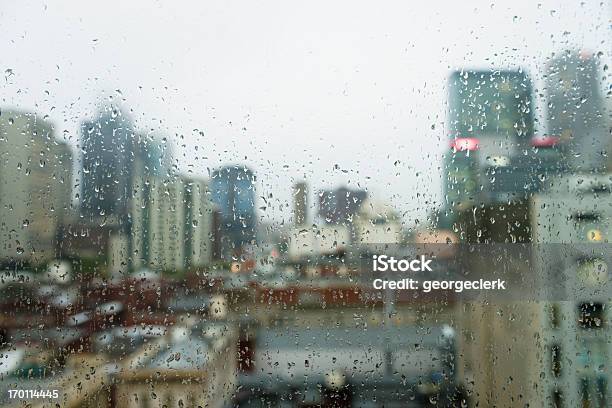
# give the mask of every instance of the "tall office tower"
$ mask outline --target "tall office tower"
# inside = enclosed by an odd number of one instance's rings
[[[540,365],[536,366],[534,361],[532,377],[539,378],[538,400],[532,400],[532,406],[547,406],[566,407],[581,406],[606,407],[611,405],[612,391],[609,367],[612,356],[610,316],[610,295],[612,288],[609,269],[612,264],[612,254],[608,243],[612,230],[610,226],[612,210],[609,205],[612,182],[610,175],[569,175],[553,180],[548,191],[534,196],[531,205],[533,236],[540,250],[534,257],[534,271],[540,275],[542,289],[546,289],[539,305],[541,333],[538,337]]]
[[[525,162],[523,156],[532,149],[531,145],[534,134],[534,117],[532,99],[532,87],[530,79],[523,70],[511,71],[457,71],[452,74],[449,81],[449,121],[450,151],[445,157],[444,181],[447,204],[452,208],[456,206],[463,207],[479,202],[503,202],[524,198],[529,191],[537,190],[537,180],[533,180],[533,162]]]
[[[306,182],[300,182],[295,184],[293,188],[294,210],[294,223],[296,227],[302,226],[306,223],[307,219],[307,200],[308,188]]]
[[[151,184],[151,194],[149,198],[150,205],[149,228],[149,242],[151,266],[155,269],[183,269],[185,265],[185,229],[186,225],[184,187],[182,180],[175,178],[169,179],[153,178]]]
[[[481,144],[481,149],[489,149],[496,154],[510,154],[522,147],[527,147],[534,132],[534,119],[532,99],[532,87],[530,79],[523,70],[507,71],[489,70],[491,71],[457,71],[452,74],[449,81],[449,118],[451,139],[472,137],[478,139]]]
[[[169,174],[172,160],[172,153],[169,147],[154,134],[139,133],[134,134],[132,144],[133,157],[130,161],[130,173],[132,176],[132,181],[135,175],[158,176]]]
[[[134,155],[134,145],[135,141],[133,125],[130,119],[116,107],[107,107],[101,111],[96,119],[92,121],[85,121],[81,127],[81,143],[83,148],[81,183],[82,187],[81,196],[81,209],[83,215],[94,218],[105,217],[121,222],[123,217],[127,214],[130,191],[129,185],[132,175],[132,162]]]
[[[209,264],[212,258],[213,244],[213,208],[207,184],[203,180],[186,178],[178,175],[162,177],[157,175],[139,174],[133,182],[134,193],[129,214],[130,224],[130,234],[126,238],[126,245],[130,255],[125,263],[132,269],[148,268],[163,271],[180,271]]]
[[[245,245],[253,243],[256,238],[255,190],[255,177],[252,171],[243,165],[230,165],[218,169],[213,172],[210,182],[211,191],[213,203],[217,206],[220,218],[221,237],[220,250],[223,256],[230,256],[240,251]]]
[[[546,85],[548,100],[547,120],[550,134],[560,137],[560,144],[564,149],[564,158],[571,166],[573,170],[587,172],[605,169],[607,157],[606,151],[610,148],[609,142],[610,138],[602,93],[600,84],[598,63],[594,56],[585,52],[571,51],[565,51],[551,60],[547,68]]]
[[[185,264],[188,267],[198,267],[207,265],[211,262],[213,254],[214,239],[213,228],[213,207],[208,183],[203,180],[190,178],[191,179],[184,179],[185,189],[184,195],[185,199],[184,203],[185,209],[185,255],[186,259]]]
[[[150,227],[149,223],[152,213],[151,200],[154,193],[153,189],[156,184],[156,180],[168,175],[170,155],[163,146],[161,142],[157,141],[153,136],[137,133],[134,138],[134,154],[130,167],[130,175],[129,186],[130,190],[129,201],[129,215],[126,222],[118,228],[128,237],[128,251],[131,255],[130,268],[137,269],[145,266],[150,260]]]
[[[321,191],[319,194],[319,215],[326,224],[350,224],[353,218],[360,208],[362,204],[367,198],[367,192],[362,190],[352,190],[345,187],[341,187],[334,190]]]
[[[446,202],[446,207],[451,211],[463,209],[480,201],[482,190],[481,188],[479,154],[478,149],[478,140],[474,138],[462,138],[457,142],[455,139],[451,144],[451,151],[446,154],[444,158],[444,199]]]
[[[70,148],[65,144],[55,139],[51,125],[32,113],[12,111],[3,111],[0,120],[0,235],[2,243],[0,247],[0,257],[3,263],[23,262],[33,264],[39,264],[54,257],[56,251],[58,227],[70,209],[72,176],[72,157]]]

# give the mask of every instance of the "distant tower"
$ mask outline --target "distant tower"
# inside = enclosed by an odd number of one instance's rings
[[[133,156],[134,129],[131,120],[115,107],[110,107],[101,111],[97,119],[93,121],[85,121],[81,127],[81,139],[83,154],[82,158],[81,203],[81,212],[88,217],[114,216],[121,217],[127,214],[130,189],[129,185],[132,175],[131,163]]]
[[[456,71],[451,74],[448,84],[449,92],[449,121],[450,139],[465,138],[474,138],[478,140],[481,149],[491,150],[490,154],[499,155],[511,155],[528,146],[534,134],[534,112],[532,100],[532,84],[527,72],[520,70],[508,70]]]
[[[600,88],[598,64],[593,55],[585,52],[567,51],[552,59],[547,68],[546,85],[548,99],[547,120],[550,133],[560,138],[560,143],[565,149],[565,159],[574,171],[591,172],[595,170],[603,170],[606,163],[606,151],[609,147],[607,144],[610,136],[606,131],[606,122],[604,102]]]
[[[346,225],[351,224],[353,217],[357,212],[367,197],[367,192],[363,190],[353,190],[346,187],[340,187],[334,190],[327,190],[319,192],[319,216],[323,219],[326,224],[339,224]]]
[[[308,188],[306,182],[299,182],[294,185],[293,189],[294,205],[294,222],[297,227],[302,226],[306,223],[307,217],[307,194]]]
[[[467,207],[479,202],[502,202],[523,197],[537,187],[531,181],[531,165],[524,162],[524,152],[531,150],[530,144],[534,134],[534,118],[532,98],[532,83],[527,73],[522,70],[505,71],[499,70],[467,71],[454,71],[449,78],[449,150],[445,156],[444,175],[445,198],[450,209]]]
[[[67,144],[55,138],[53,125],[38,117],[35,113],[3,110],[0,119],[0,132],[2,139],[0,146],[0,240],[0,265],[40,265],[55,257],[58,243],[58,231],[70,211],[72,175],[72,152]]]
[[[220,219],[221,251],[223,255],[231,255],[231,253],[238,252],[246,245],[254,243],[256,236],[255,191],[254,183],[255,177],[252,171],[243,165],[229,165],[213,171],[210,183],[213,202],[219,211]]]

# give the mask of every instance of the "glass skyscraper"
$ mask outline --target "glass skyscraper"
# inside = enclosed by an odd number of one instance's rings
[[[566,51],[553,58],[548,66],[546,78],[546,87],[548,100],[547,111],[547,120],[550,133],[560,138],[560,143],[563,148],[564,160],[576,171],[589,172],[595,170],[601,170],[605,167],[608,145],[610,136],[606,129],[604,101],[600,87],[598,63],[591,53],[575,51]]]
[[[449,81],[449,151],[446,156],[444,174],[445,198],[449,207],[465,207],[478,202],[494,202],[520,199],[527,193],[538,188],[531,175],[537,172],[532,169],[535,160],[525,160],[524,156],[532,150],[531,144],[534,134],[534,119],[531,82],[526,73],[521,70],[511,71],[489,70],[490,71],[457,71],[452,74]]]
[[[81,211],[83,215],[94,218],[126,215],[128,199],[130,191],[129,184],[132,176],[131,165],[133,159],[134,131],[132,121],[116,107],[107,107],[101,111],[97,119],[83,122],[81,129],[82,158],[81,191]]]
[[[216,206],[220,216],[219,231],[221,238],[221,251],[223,255],[239,252],[244,246],[253,242],[256,237],[255,190],[254,184],[255,176],[250,169],[242,165],[228,165],[213,171],[210,184],[213,202]]]

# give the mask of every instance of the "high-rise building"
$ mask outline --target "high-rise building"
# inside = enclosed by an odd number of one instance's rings
[[[150,261],[149,265],[156,269],[176,269],[180,270],[184,268],[185,250],[184,242],[185,232],[185,207],[184,186],[179,179],[172,179],[152,178],[149,199],[150,206],[148,230],[149,234]]]
[[[68,145],[55,139],[52,125],[32,113],[12,111],[3,111],[0,120],[0,233],[2,244],[0,248],[0,256],[3,262],[24,262],[32,264],[39,264],[54,257],[56,253],[58,226],[69,213],[71,204],[72,166],[72,154]]]
[[[130,223],[130,234],[127,242],[131,259],[131,269],[149,268],[157,270],[170,270],[181,271],[189,268],[205,266],[211,262],[213,246],[212,234],[213,210],[208,187],[204,181],[177,176],[163,178],[159,176],[149,176],[141,174],[133,181],[134,196],[131,202]]]
[[[565,51],[554,57],[547,66],[546,85],[548,102],[547,119],[550,134],[559,137],[564,156],[563,160],[567,162],[574,171],[590,172],[596,170],[603,170],[606,164],[610,135],[607,129],[607,119],[605,115],[605,106],[600,84],[600,78],[597,60],[592,54],[582,51]]]
[[[245,246],[253,242],[256,238],[255,190],[255,177],[252,171],[243,165],[230,165],[218,169],[213,172],[210,183],[213,203],[217,206],[219,212],[221,233],[221,253],[225,256],[238,252]]]
[[[213,207],[208,183],[199,179],[184,179],[185,228],[185,267],[198,267],[208,265],[211,261],[213,254],[214,237],[213,230]]]
[[[449,111],[450,151],[445,155],[444,170],[444,190],[447,214],[476,204],[518,201],[528,198],[530,194],[541,189],[545,180],[551,173],[555,174],[565,170],[560,164],[556,137],[534,137],[534,109],[532,101],[532,86],[529,78],[523,70],[511,71],[495,71],[457,71],[451,75],[449,83]]]
[[[457,71],[452,74],[449,81],[449,119],[451,139],[462,138],[475,138],[479,140],[482,149],[488,149],[497,154],[509,154],[522,147],[528,146],[531,138],[534,134],[534,119],[531,81],[523,70],[511,71],[488,70],[486,71]]]
[[[85,222],[95,226],[102,218],[108,231],[108,246],[101,250],[109,259],[108,266],[112,275],[148,265],[160,269],[183,269],[185,262],[182,243],[178,244],[171,240],[171,230],[182,229],[182,205],[176,203],[173,189],[174,177],[170,176],[170,153],[168,148],[153,135],[135,131],[132,120],[116,106],[110,106],[101,110],[96,119],[82,123],[81,132],[83,149],[81,179],[81,214],[85,216]],[[158,184],[165,186],[166,190],[156,195]],[[182,192],[182,186],[176,193]],[[162,181],[164,177],[170,181]],[[161,224],[155,224],[160,219]]]
[[[133,148],[133,157],[131,161],[131,175],[160,176],[168,173],[171,166],[172,155],[169,147],[154,134],[148,134],[139,132],[134,135],[132,144]]]
[[[334,190],[321,191],[319,194],[319,215],[326,224],[342,224],[346,225],[350,224],[353,218],[360,208],[362,204],[367,198],[367,192],[362,190],[353,190],[345,187],[341,187]]]
[[[612,356],[612,350],[609,339],[612,335],[609,316],[611,285],[608,266],[612,263],[612,255],[609,248],[611,209],[609,205],[612,188],[612,178],[608,175],[574,175],[554,179],[548,191],[534,196],[531,207],[534,241],[542,250],[534,259],[534,269],[541,274],[542,287],[547,289],[539,305],[540,309],[539,321],[541,332],[538,338],[540,360],[533,362],[535,376],[539,377],[538,400],[532,400],[534,406],[552,405],[557,407],[588,406],[602,407],[609,406],[612,400],[611,376],[608,369]]]
[[[445,155],[444,160],[444,198],[447,206],[450,210],[459,209],[480,201],[481,193],[480,169],[478,155],[478,142],[474,139],[463,139],[460,143],[456,143],[451,146],[452,150]]]
[[[129,185],[132,174],[132,165],[135,139],[133,125],[130,119],[116,107],[107,107],[101,111],[96,119],[92,121],[85,121],[81,127],[81,141],[83,153],[82,160],[81,189],[81,210],[83,215],[94,218],[103,217],[116,217],[118,222],[120,218],[127,214],[130,191]]]
[[[294,222],[295,226],[301,226],[306,223],[307,215],[307,200],[308,188],[306,182],[300,182],[295,184],[293,188],[294,208]]]

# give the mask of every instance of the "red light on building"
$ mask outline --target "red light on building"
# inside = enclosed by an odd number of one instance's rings
[[[560,138],[556,136],[536,136],[531,139],[531,144],[533,147],[542,148],[549,148],[553,147],[559,143],[560,142]]]
[[[593,52],[590,51],[585,49],[583,49],[579,51],[579,58],[584,61],[591,59],[593,55]]]
[[[475,151],[479,149],[479,140],[476,138],[455,138],[451,143],[451,148],[457,151]]]

